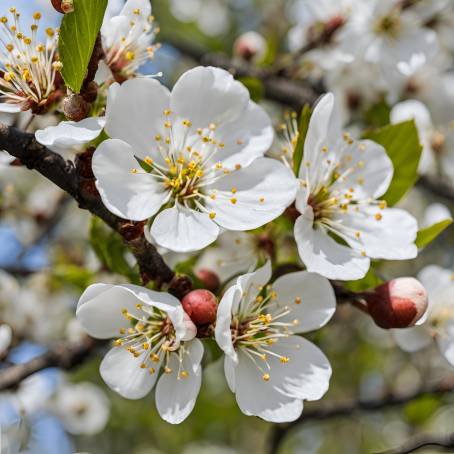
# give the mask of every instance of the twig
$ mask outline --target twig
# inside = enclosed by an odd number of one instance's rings
[[[58,367],[64,369],[70,369],[84,362],[94,351],[99,342],[91,338],[87,337],[85,340],[77,344],[65,342],[60,343],[45,353],[32,359],[26,363],[14,365],[0,370],[0,391],[8,389],[17,386],[23,380],[33,374],[50,367]]]
[[[432,177],[426,176],[421,176],[418,182],[417,181],[417,186],[428,191],[429,191],[433,194],[443,198],[449,201],[454,201],[454,187],[446,181],[439,178]]]
[[[70,161],[65,161],[59,154],[55,153],[38,143],[35,139],[33,134],[23,132],[15,128],[0,123],[0,149],[5,150],[20,160],[26,167],[37,171],[70,195],[78,202],[80,208],[86,209],[103,220],[112,228],[121,234],[136,258],[144,281],[155,280],[159,283],[171,281],[174,276],[173,272],[165,263],[155,247],[146,240],[141,230],[133,223],[115,216],[103,204],[98,194],[82,184],[83,180],[76,170],[74,164]]]
[[[418,398],[427,395],[436,395],[454,391],[454,375],[452,375],[434,384],[426,385],[415,391],[408,393],[391,393],[386,395],[380,399],[365,401],[355,399],[342,403],[328,406],[317,409],[304,411],[300,418],[286,425],[274,425],[270,435],[269,448],[268,452],[271,454],[276,454],[282,441],[289,433],[293,429],[305,423],[316,420],[321,421],[338,417],[349,416],[359,412],[371,412],[383,409],[399,406]]]
[[[402,445],[396,448],[381,452],[375,454],[408,454],[417,451],[422,448],[427,447],[431,447],[435,449],[440,452],[453,452],[454,448],[454,433],[445,436],[429,434],[425,434],[417,436],[411,439]]]

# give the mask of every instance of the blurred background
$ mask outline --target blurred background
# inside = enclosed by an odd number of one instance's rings
[[[135,402],[122,399],[105,386],[98,374],[101,353],[68,373],[53,369],[37,374],[19,388],[0,397],[0,423],[4,429],[17,419],[14,430],[25,432],[38,447],[30,453],[58,454],[76,452],[120,454],[203,454],[270,453],[270,441],[277,431],[272,424],[242,414],[226,385],[221,363],[211,360],[204,370],[202,391],[193,413],[181,425],[171,426],[160,419],[155,409],[153,395]],[[81,334],[74,316],[75,305],[80,294],[90,282],[125,282],[125,277],[111,271],[94,251],[90,241],[99,225],[92,222],[90,214],[77,208],[76,203],[35,173],[19,167],[0,165],[0,320],[10,324],[14,331],[13,347],[7,361],[19,363],[37,355],[58,339],[78,339]],[[180,50],[190,48],[192,53],[222,52],[231,56],[235,41],[244,32],[257,31],[264,39],[264,47],[257,64],[264,67],[276,64],[276,57],[289,51],[288,31],[296,25],[298,0],[152,0],[153,13],[161,30],[157,40],[163,44],[152,61],[141,70],[147,75],[163,71],[163,81],[170,86],[181,73],[196,63]],[[305,409],[309,412],[327,404],[334,405],[354,399],[376,399],[390,392],[410,392],[454,373],[452,368],[433,346],[414,354],[407,354],[396,346],[390,333],[375,326],[372,320],[346,304],[339,307],[334,319],[324,328],[308,337],[318,344],[332,362],[333,374],[330,390],[321,402],[305,403]],[[288,432],[277,452],[284,454],[371,453],[399,445],[415,434],[429,432],[443,435],[454,431],[454,394],[447,393],[439,396],[424,396],[401,406],[351,414],[325,420],[304,418]],[[449,229],[415,260],[397,263],[390,262],[380,267],[379,272],[384,279],[405,275],[415,276],[424,265],[433,263],[452,268],[454,237]],[[0,11],[15,5],[25,22],[35,10],[42,11],[45,26],[58,26],[61,16],[55,13],[47,0],[2,0]],[[442,203],[452,209],[447,201],[416,187],[402,204],[423,223],[427,207],[434,203]],[[24,423],[11,409],[11,400],[20,399],[32,416]],[[282,114],[282,107],[262,100],[278,125]],[[27,126],[28,118],[2,119]],[[88,383],[98,386],[87,390],[73,386]],[[70,403],[64,400],[65,392],[75,397]],[[112,2],[113,9],[121,7],[121,2]],[[256,95],[259,99],[261,87],[256,86]],[[31,128],[41,126],[36,120]],[[113,237],[111,247],[117,245]],[[249,81],[252,90],[255,81]]]

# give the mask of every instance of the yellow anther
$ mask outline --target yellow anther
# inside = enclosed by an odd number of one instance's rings
[[[142,346],[144,350],[148,350],[150,348],[150,344],[148,342],[144,342]]]
[[[171,128],[171,126],[172,126],[170,121],[166,121],[164,124],[165,128]]]
[[[145,369],[147,367],[145,363],[142,363],[140,366],[140,368]]]
[[[151,375],[155,373],[155,369],[152,367],[148,369],[148,370]]]
[[[136,168],[132,168],[134,169],[131,169],[131,173],[134,174],[138,173],[138,170]]]
[[[236,170],[240,170],[242,168],[241,164],[235,164],[235,168]]]
[[[189,375],[190,374],[186,371],[181,371],[180,376],[180,378],[184,378],[183,379],[188,377]]]
[[[355,233],[355,237],[358,239],[359,239],[361,235],[360,231],[356,231]]]
[[[172,372],[172,369],[166,366],[165,368],[164,366],[164,373],[169,374]]]
[[[0,22],[4,24],[6,24],[8,22],[8,18],[4,16],[3,15],[0,19]]]
[[[141,13],[140,9],[138,8],[137,8],[133,10],[133,14],[138,15],[142,14]]]
[[[366,257],[366,251],[364,250],[361,251],[361,256]]]
[[[267,382],[268,381],[270,380],[270,375],[268,373],[264,373],[266,374],[263,374],[262,379]]]
[[[280,358],[280,362],[284,364],[289,362],[289,357],[281,356]]]
[[[53,37],[55,35],[55,31],[51,28],[50,27],[46,29],[46,33],[49,37]]]
[[[55,61],[52,65],[52,66],[54,70],[59,71],[63,68],[63,63],[62,63],[59,61]]]
[[[35,12],[33,15],[33,19],[38,20],[42,19],[40,18],[42,17],[40,12]]]
[[[119,331],[120,335],[124,335],[126,333],[126,329],[124,328],[120,328]]]
[[[230,199],[230,201],[232,204],[236,204],[237,203],[237,199],[233,197],[233,198]]]
[[[160,142],[162,138],[161,135],[157,134],[155,137],[155,140],[159,142],[159,140]]]
[[[187,120],[183,120],[183,122],[182,122],[185,127],[191,127],[192,125],[191,121]]]
[[[292,322],[293,325],[295,326],[299,325],[300,322],[299,319],[293,319]]]
[[[210,219],[212,219],[212,220],[216,217],[216,213],[214,212],[210,212],[209,215]]]
[[[154,362],[159,362],[160,358],[156,353],[152,353],[151,355],[150,353],[150,359]]]
[[[387,206],[387,202],[383,200],[384,201],[380,201],[379,206],[380,209],[382,210],[386,208]]]
[[[380,213],[376,213],[375,215],[375,219],[378,221],[382,220],[382,215]]]
[[[117,347],[122,345],[122,340],[120,339],[118,339],[114,341],[114,345],[117,346]]]
[[[164,115],[166,116],[170,116],[172,113],[173,112],[169,109],[165,109],[167,110],[164,110]]]
[[[294,303],[298,305],[301,304],[302,301],[300,297],[296,297],[294,301]]]
[[[148,156],[147,155],[144,159],[144,161],[147,165],[152,166],[153,164],[153,160]]]

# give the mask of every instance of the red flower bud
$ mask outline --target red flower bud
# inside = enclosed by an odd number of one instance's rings
[[[55,9],[57,11],[64,14],[74,11],[74,7],[73,0],[51,0],[51,2]]]
[[[86,101],[85,101],[81,95],[77,94],[70,94],[64,98],[63,103],[63,111],[68,120],[76,121],[77,122],[87,117],[89,113],[91,105]]]
[[[62,4],[62,0],[51,0],[51,2],[56,11],[61,12],[59,13],[64,13],[64,12],[61,5]]]
[[[195,325],[206,325],[214,322],[216,318],[217,308],[218,306],[216,296],[208,290],[202,289],[194,290],[187,294],[182,300],[182,304],[185,311],[189,316]]]
[[[205,288],[209,290],[214,292],[219,288],[220,284],[220,280],[217,274],[205,268],[201,268],[195,273],[198,279],[203,283]]]
[[[415,325],[425,312],[428,304],[428,298],[426,290],[418,280],[409,277],[394,279],[379,286],[365,296],[369,313],[377,325],[385,329],[396,328],[404,328]]]
[[[258,33],[253,31],[249,31],[239,36],[234,43],[233,47],[233,51],[234,55],[243,59],[247,61],[255,60],[259,60],[265,56],[266,50],[267,45],[265,40],[262,35]]]

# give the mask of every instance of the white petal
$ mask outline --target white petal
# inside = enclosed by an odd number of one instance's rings
[[[217,194],[215,199],[208,198],[205,205],[209,211],[215,213],[215,220],[220,226],[230,230],[249,230],[257,228],[277,218],[291,204],[295,197],[297,185],[296,180],[288,169],[278,161],[267,158],[259,158],[246,168],[232,172],[211,185],[208,190]],[[232,188],[236,189],[235,195],[231,193]]]
[[[454,320],[450,320],[444,327],[443,331],[440,335],[435,338],[437,342],[441,352],[446,359],[450,364],[454,366]]]
[[[238,365],[235,370],[235,377],[236,399],[241,411],[247,415],[253,415],[258,416],[270,422],[288,422],[296,420],[301,414],[303,409],[303,404],[301,399],[296,399],[285,395],[274,389],[272,385],[262,379],[262,373],[250,359],[243,353],[241,353]]]
[[[135,158],[137,154],[135,150],[125,142],[113,139],[102,142],[93,155],[92,167],[96,180],[96,185],[104,203],[111,212],[125,219],[140,221],[147,219],[156,213],[168,197],[168,193],[164,186],[158,182],[154,177],[143,170]],[[134,168],[137,172],[133,173]]]
[[[90,142],[100,135],[105,123],[105,118],[89,117],[78,122],[68,121],[61,122],[56,126],[51,126],[44,129],[37,130],[35,134],[36,140],[43,145],[55,151],[83,145]]]
[[[318,400],[327,392],[332,371],[330,364],[328,360],[321,350],[312,343],[299,336],[290,336],[287,338],[282,338],[269,349],[282,356],[289,358],[289,362],[284,364],[277,358],[269,359],[268,361],[271,367],[270,372],[270,379],[269,383],[277,390],[291,397],[308,400]]]
[[[93,284],[87,288],[80,298],[77,307],[76,314],[77,318],[89,335],[96,338],[105,339],[118,336],[120,328],[126,328],[130,327],[130,322],[122,315],[122,310],[127,309],[131,314],[139,315],[136,305],[139,301],[135,295],[123,287],[106,284]]]
[[[189,119],[195,127],[207,128],[210,124],[220,125],[236,118],[246,110],[249,100],[249,92],[240,82],[236,81],[230,73],[222,69],[210,67],[196,67],[184,73],[176,83],[171,93],[171,110],[182,119]]]
[[[113,79],[113,74],[109,67],[104,60],[101,60],[98,65],[98,69],[95,76],[95,81],[98,85],[102,85],[104,83]]]
[[[336,309],[336,299],[333,288],[327,279],[315,273],[303,272],[289,273],[277,279],[273,284],[273,289],[277,294],[277,301],[280,307],[287,306],[291,312],[285,317],[280,319],[280,321],[292,322],[297,319],[299,323],[291,330],[296,333],[301,333],[317,329],[325,325],[332,317]]]
[[[166,209],[157,215],[153,222],[150,233],[157,244],[161,246],[176,252],[183,252],[196,251],[202,249],[215,241],[219,233],[219,227],[212,221],[207,213],[202,213],[176,204],[174,207]]]
[[[452,276],[452,271],[448,269],[443,268],[437,265],[428,265],[421,270],[418,274],[418,278],[427,291],[429,295],[430,300],[434,294],[440,292],[446,287],[453,285]]]
[[[452,221],[452,216],[449,208],[444,205],[440,203],[431,203],[426,209],[424,213],[424,217],[420,227],[428,227],[436,223],[451,219]]]
[[[195,339],[186,345],[188,351],[183,358],[182,364],[180,363],[176,354],[171,354],[168,365],[172,370],[170,374],[163,373],[157,384],[156,393],[156,406],[161,417],[168,422],[174,424],[179,424],[192,412],[201,386],[202,370],[200,363],[203,353],[203,345],[199,339]],[[182,377],[178,373],[179,369],[187,373],[187,377]]]
[[[137,155],[142,159],[148,155],[155,160],[160,158],[156,145],[155,136],[159,134],[164,137],[164,121],[165,123],[164,110],[169,109],[170,95],[168,90],[155,79],[147,78],[135,78],[125,82],[120,86],[115,88],[114,95],[109,97],[107,105],[105,129],[111,138],[123,140],[133,147]]]
[[[324,231],[318,228],[313,228],[313,213],[312,209],[309,205],[303,214],[295,221],[294,232],[300,258],[306,266],[307,270],[312,272],[316,272],[330,279],[349,280],[359,279],[365,276],[370,266],[370,260],[366,257],[362,257],[359,253],[352,249],[338,243],[333,239]]]
[[[432,122],[430,113],[426,106],[421,102],[417,100],[406,100],[395,105],[392,109],[390,115],[390,121],[394,124],[409,120],[414,119],[419,131],[423,133],[429,128],[432,129]]]
[[[243,302],[241,303],[244,310],[244,304],[250,302],[255,302],[256,297],[260,293],[262,289],[269,281],[271,279],[272,273],[271,261],[269,259],[264,265],[253,272],[242,275],[237,278],[237,286],[241,289]]]
[[[312,168],[317,168],[318,161],[320,158],[322,147],[331,145],[332,141],[337,139],[340,134],[340,129],[337,116],[334,107],[335,100],[332,93],[328,93],[321,97],[318,101],[312,113],[307,134],[304,145],[304,161],[310,163]],[[306,174],[306,167],[301,165],[299,171],[299,178],[305,178]]]
[[[392,332],[395,340],[399,347],[406,351],[410,352],[414,352],[423,348],[429,345],[433,341],[428,331],[422,326],[416,326],[411,328],[401,329],[393,329]]]
[[[235,369],[236,365],[232,358],[226,355],[224,357],[224,371],[226,379],[229,389],[233,392],[235,392]]]
[[[14,104],[2,102],[0,102],[0,112],[7,113],[20,113],[21,111],[21,109],[19,105],[18,104]]]
[[[128,0],[125,4],[120,13],[120,15],[126,15],[131,17],[129,18],[136,18],[138,17],[146,19],[151,15],[151,3],[147,0]],[[140,11],[140,15],[134,13],[135,9]]]
[[[100,373],[103,379],[110,388],[115,391],[123,397],[129,399],[140,399],[150,392],[156,381],[160,365],[153,363],[156,372],[152,374],[145,368],[139,367],[145,359],[144,357],[135,357],[123,347],[113,347],[106,355],[103,359],[100,365]]]
[[[350,211],[346,213],[336,213],[335,219],[339,220],[346,229],[346,233],[342,237],[347,241],[350,246],[355,248],[359,251],[364,250],[368,257],[379,259],[398,260],[410,259],[416,257],[417,253],[417,248],[414,242],[416,238],[418,228],[416,219],[404,210],[393,208],[388,208],[380,210],[378,206],[370,206],[364,205],[359,207],[358,211]],[[360,232],[360,238],[355,237],[355,232]]]
[[[10,326],[6,324],[2,324],[1,326],[0,324],[0,355],[2,355],[8,349],[10,345],[12,340],[13,334],[12,330]]]
[[[346,176],[339,179],[332,185],[332,191],[337,189],[343,192],[350,191],[354,199],[359,200],[363,200],[370,197],[376,199],[383,195],[390,185],[393,175],[393,165],[385,150],[381,145],[369,140],[362,140],[360,141],[355,141],[347,147],[340,162],[341,166],[337,169],[338,173],[349,172]],[[353,169],[352,171],[348,172],[349,169]]]
[[[235,361],[237,360],[237,355],[232,342],[231,325],[233,312],[240,302],[242,295],[242,291],[240,287],[236,285],[234,285],[227,290],[223,296],[218,306],[216,323],[215,328],[215,338],[218,345],[224,352],[226,355]]]
[[[229,123],[221,124],[216,130],[215,136],[217,141],[224,143],[224,147],[214,155],[213,160],[222,162],[224,168],[233,169],[238,164],[243,167],[247,166],[257,158],[263,157],[265,153],[270,147],[273,141],[274,131],[269,117],[265,110],[255,103],[250,101],[247,109],[244,114]]]

